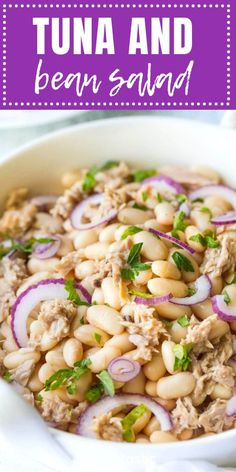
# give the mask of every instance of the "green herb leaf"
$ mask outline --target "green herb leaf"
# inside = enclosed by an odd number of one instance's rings
[[[119,166],[120,162],[116,160],[109,160],[103,164],[100,169],[102,171],[110,170],[111,169],[115,167]]]
[[[131,266],[136,263],[139,262],[139,256],[143,245],[142,241],[141,243],[134,244],[129,253],[127,261],[130,266],[131,264]]]
[[[211,210],[207,207],[202,207],[200,210],[200,212],[204,213],[208,213],[209,214],[209,218],[212,218],[212,214]]]
[[[139,170],[134,173],[133,178],[135,182],[141,182],[146,179],[146,178],[151,177],[157,174],[156,170],[152,169],[146,170]]]
[[[163,319],[161,320],[165,327],[169,329],[172,327],[173,323],[174,322],[169,320]]]
[[[67,300],[69,300],[79,306],[88,306],[90,305],[86,302],[81,300],[80,296],[79,295],[75,286],[75,281],[70,279],[65,281],[65,289],[68,293],[68,297]]]
[[[123,429],[123,439],[128,442],[134,442],[135,440],[135,436],[132,428],[135,423],[148,409],[145,404],[140,404],[133,409],[121,420],[121,424]]]
[[[191,262],[187,257],[180,253],[180,252],[177,251],[172,254],[172,258],[174,261],[178,269],[187,272],[194,272],[194,268]]]
[[[100,344],[101,342],[102,337],[99,333],[95,332],[94,335],[94,337],[97,343]]]
[[[148,199],[148,193],[146,192],[142,192],[142,198],[144,202]]]
[[[189,320],[188,316],[186,315],[184,315],[180,317],[177,321],[177,322],[181,327],[185,327],[189,326],[190,321]]]
[[[180,240],[180,236],[179,235],[178,230],[172,230],[171,233],[172,236],[179,240]]]
[[[207,247],[210,248],[218,248],[220,244],[220,242],[218,240],[211,236],[206,235],[205,238]]]
[[[178,231],[185,231],[185,230],[187,226],[185,222],[184,221],[186,216],[185,212],[181,211],[177,213],[176,214],[174,218],[173,226],[173,230]]]
[[[184,203],[187,199],[186,195],[184,194],[177,194],[176,197],[176,199],[180,205],[181,204]]]
[[[157,197],[156,195],[157,200],[159,203],[163,202],[163,198],[160,193],[157,193]]]
[[[93,166],[85,175],[82,187],[84,192],[90,192],[95,187],[96,183],[96,181],[95,176],[98,170],[97,166]]]
[[[200,234],[195,234],[197,235],[194,235],[189,238],[190,240],[198,243],[202,245],[202,246],[206,246],[206,241],[204,237]]]
[[[85,399],[91,403],[94,403],[100,399],[104,392],[104,388],[102,384],[99,381],[98,383],[94,385],[87,391],[85,395]]]
[[[192,287],[188,287],[188,296],[191,296],[195,295],[196,291],[197,291],[196,288]]]
[[[203,203],[204,201],[204,199],[202,198],[197,198],[192,201],[194,203],[200,202],[198,203]]]
[[[41,404],[43,400],[43,396],[40,394],[39,393],[36,397],[36,401],[40,402]]]
[[[134,203],[132,207],[136,209],[138,209],[144,211],[148,211],[148,208],[147,207],[143,205],[139,205],[138,203]]]
[[[89,365],[91,364],[91,360],[89,359],[84,359],[75,363],[73,369],[66,368],[64,369],[60,369],[56,372],[48,379],[46,380],[45,385],[45,391],[54,390],[59,389],[62,385],[66,385],[67,389],[69,393],[75,393],[75,387],[73,387],[75,380],[79,380],[81,376],[88,372],[89,372]]]
[[[123,233],[121,237],[121,240],[124,240],[129,236],[136,234],[144,230],[141,230],[143,229],[136,226],[129,226]]]
[[[192,342],[191,344],[182,345],[180,344],[176,344],[173,349],[175,356],[174,371],[181,369],[185,371],[187,370],[189,366],[192,361],[191,356],[190,358],[189,353],[193,347],[193,346]]]
[[[132,269],[128,268],[124,268],[122,269],[121,270],[121,278],[124,280],[130,280],[130,281],[134,280],[136,276],[134,271]]]
[[[153,296],[153,295],[149,293],[143,292],[136,290],[131,290],[130,289],[129,294],[133,295],[146,299],[152,298]]]
[[[113,381],[111,377],[107,371],[105,369],[95,376],[99,379],[103,386],[104,390],[104,392],[110,396],[114,396],[115,394],[115,390]]]
[[[227,291],[225,289],[223,293],[224,299],[224,301],[228,306],[231,301],[231,299]]]
[[[3,378],[6,382],[10,383],[12,379],[12,374],[8,371],[7,371],[3,374]]]

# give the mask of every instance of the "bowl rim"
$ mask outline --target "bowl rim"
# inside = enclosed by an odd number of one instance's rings
[[[51,141],[55,140],[59,137],[65,137],[76,132],[76,131],[91,130],[98,128],[108,128],[115,126],[128,125],[133,122],[139,123],[143,122],[147,123],[150,122],[159,124],[160,123],[167,123],[173,127],[181,125],[201,130],[202,128],[222,133],[222,135],[230,135],[236,139],[236,130],[232,128],[228,128],[212,123],[179,117],[155,115],[143,115],[139,116],[122,116],[98,119],[70,125],[60,129],[51,131],[41,136],[32,139],[28,142],[21,145],[4,155],[0,161],[0,168],[9,161],[13,160],[19,155],[32,149]]]
[[[92,130],[96,128],[108,128],[114,126],[128,125],[133,122],[139,123],[143,122],[147,123],[150,122],[159,124],[165,122],[169,124],[173,127],[182,125],[190,128],[209,130],[220,132],[224,135],[232,136],[236,141],[236,130],[229,128],[225,128],[219,125],[201,121],[196,121],[180,117],[153,115],[148,115],[134,116],[121,116],[94,120],[73,124],[67,127],[44,134],[44,135],[31,140],[27,143],[20,146],[3,156],[0,162],[0,168],[24,153],[51,141],[56,141],[58,137],[62,138],[81,130]],[[212,443],[217,442],[223,438],[228,439],[235,437],[236,430],[233,429],[216,434],[178,442],[166,443],[161,443],[162,449],[167,451],[177,448],[190,448],[197,444],[205,447]],[[91,442],[91,446],[95,444],[95,440],[98,446],[102,444],[105,445],[107,441],[84,437],[50,427],[49,429],[54,436],[58,437],[59,441],[63,443],[64,438],[69,439],[76,438],[80,440],[80,445],[84,442]],[[128,443],[122,443],[111,441],[112,445],[118,453],[120,449],[128,451],[127,453],[131,451],[131,445]],[[151,444],[133,443],[132,447],[141,451],[146,451],[157,446],[157,444]]]

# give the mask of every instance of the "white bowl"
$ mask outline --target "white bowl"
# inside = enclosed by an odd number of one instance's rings
[[[221,173],[230,184],[236,184],[236,132],[210,125],[177,119],[153,117],[142,117],[138,118],[123,118],[100,121],[75,126],[43,138],[23,148],[6,158],[0,165],[1,184],[0,189],[0,201],[2,202],[9,190],[16,186],[27,186],[35,193],[53,192],[60,190],[60,177],[63,172],[75,168],[101,163],[109,159],[124,159],[141,167],[157,167],[166,163],[176,165],[188,165],[193,163],[211,166]],[[236,431],[232,430],[224,433],[190,441],[168,444],[155,445],[116,443],[86,439],[71,434],[52,430],[59,441],[81,465],[85,463],[88,471],[96,464],[96,470],[126,470],[138,472],[149,466],[168,460],[181,459],[206,459],[220,465],[231,465],[236,463]]]

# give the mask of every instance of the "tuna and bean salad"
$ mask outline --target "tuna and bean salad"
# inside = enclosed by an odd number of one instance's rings
[[[48,425],[81,436],[121,442],[158,443],[188,440],[215,434],[236,427],[236,190],[226,185],[214,170],[198,167],[186,169],[166,166],[158,169],[135,169],[120,161],[109,161],[91,168],[68,172],[62,176],[62,195],[33,195],[25,188],[14,189],[9,195],[0,219],[0,376],[38,410]]]

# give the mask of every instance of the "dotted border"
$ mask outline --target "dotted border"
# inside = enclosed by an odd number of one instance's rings
[[[128,106],[137,107],[169,107],[173,106],[188,107],[212,106],[229,107],[231,100],[231,5],[227,3],[207,4],[194,3],[186,4],[171,4],[167,3],[159,4],[114,4],[110,3],[94,4],[84,4],[80,3],[74,4],[59,4],[45,3],[33,4],[12,3],[8,4],[3,4],[2,13],[2,60],[2,83],[2,101],[3,107],[9,106],[10,107],[14,106],[27,107],[33,106],[68,107],[99,107],[103,106],[110,107],[124,107]],[[7,15],[7,8],[82,8],[206,8],[226,8],[226,24],[227,22],[226,43],[227,52],[226,71],[227,83],[226,102],[170,102],[146,102],[110,102],[55,102],[51,101],[47,102],[25,102],[21,101],[17,102],[7,102]]]

